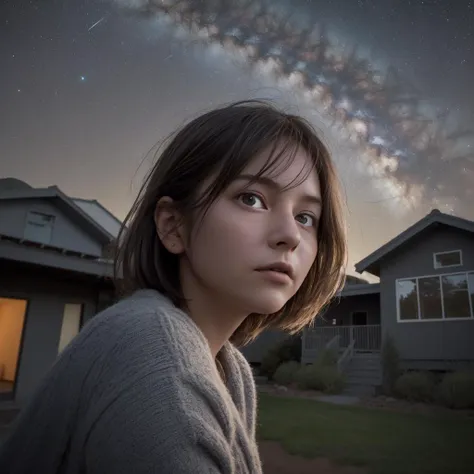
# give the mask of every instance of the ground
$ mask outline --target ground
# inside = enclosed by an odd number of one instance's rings
[[[326,458],[306,459],[300,456],[291,455],[286,452],[279,443],[268,441],[264,441],[259,443],[264,472],[264,474],[357,474],[365,474],[366,470],[362,468],[350,466],[341,466]]]
[[[261,443],[263,460],[266,464],[264,474],[289,474],[309,472],[326,472],[330,474],[442,474],[472,474],[474,463],[474,417],[434,412],[429,414],[411,413],[390,409],[370,408],[355,406],[340,406],[303,398],[293,398],[260,394],[258,436]],[[297,456],[291,459],[285,452]],[[301,470],[295,469],[295,462]],[[308,462],[303,458],[315,460]]]
[[[375,399],[363,402],[366,406],[344,406],[325,403],[309,398],[289,396],[285,393],[276,394],[260,393],[259,401],[258,438],[265,474],[472,474],[474,463],[474,412],[458,412],[434,409],[433,407],[399,403],[393,400]],[[0,443],[8,432],[8,428],[0,422]]]

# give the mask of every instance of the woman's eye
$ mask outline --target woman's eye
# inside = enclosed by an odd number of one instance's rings
[[[260,209],[264,209],[266,208],[264,204],[262,199],[258,196],[252,193],[244,193],[239,196],[239,200],[244,204],[247,206],[254,208]]]
[[[315,220],[316,219],[312,216],[308,214],[301,214],[297,216],[298,221],[303,225],[309,227],[314,226]]]

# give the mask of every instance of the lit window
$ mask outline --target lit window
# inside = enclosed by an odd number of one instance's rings
[[[58,353],[62,352],[62,351],[74,338],[78,334],[80,329],[83,309],[83,304],[66,304],[64,308],[61,331],[60,336],[58,347]]]

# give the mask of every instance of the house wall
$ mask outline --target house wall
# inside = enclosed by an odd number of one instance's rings
[[[261,334],[251,343],[241,349],[241,351],[250,364],[260,364],[263,358],[269,350],[273,348],[275,345],[289,337],[288,334],[281,331],[273,330],[267,330]]]
[[[336,325],[341,326],[348,326],[352,325],[352,312],[366,311],[368,314],[368,325],[375,325],[380,324],[380,296],[377,292],[376,294],[358,295],[337,298],[323,315],[318,318],[317,324],[326,325],[332,325],[332,320],[336,318]]]
[[[58,273],[46,272],[42,268],[29,267],[26,272],[24,266],[16,268],[12,264],[4,265],[1,260],[2,269],[9,269],[0,273],[0,297],[26,299],[28,303],[18,368],[15,401],[20,405],[27,401],[38,385],[42,378],[54,363],[57,357],[64,310],[66,304],[71,303],[83,304],[83,315],[82,320],[84,324],[96,314],[99,292],[104,291],[98,280],[74,280]]]
[[[406,367],[434,369],[456,368],[456,363],[464,367],[474,363],[474,319],[466,320],[453,320],[402,322],[397,322],[396,280],[402,278],[437,275],[474,270],[474,240],[472,234],[442,226],[427,232],[414,239],[381,264],[380,282],[381,294],[381,317],[383,334],[392,335]],[[462,249],[463,266],[435,270],[433,262],[433,253]]]
[[[52,238],[50,245],[61,248],[93,256],[100,256],[102,252],[102,244],[95,239],[85,231],[69,216],[65,212],[54,205],[55,200],[49,199],[20,199],[18,200],[10,200],[0,201],[0,234],[6,235],[17,238],[24,238],[25,225],[28,211],[35,211],[55,216]]]

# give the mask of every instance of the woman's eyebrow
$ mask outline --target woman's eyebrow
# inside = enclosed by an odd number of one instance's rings
[[[281,192],[284,187],[271,178],[267,176],[261,176],[249,174],[241,174],[236,177],[235,180],[239,180],[246,181],[250,183],[258,183],[263,185],[267,187]],[[306,194],[302,196],[302,200],[305,201],[316,204],[321,205],[321,197],[315,194]]]

